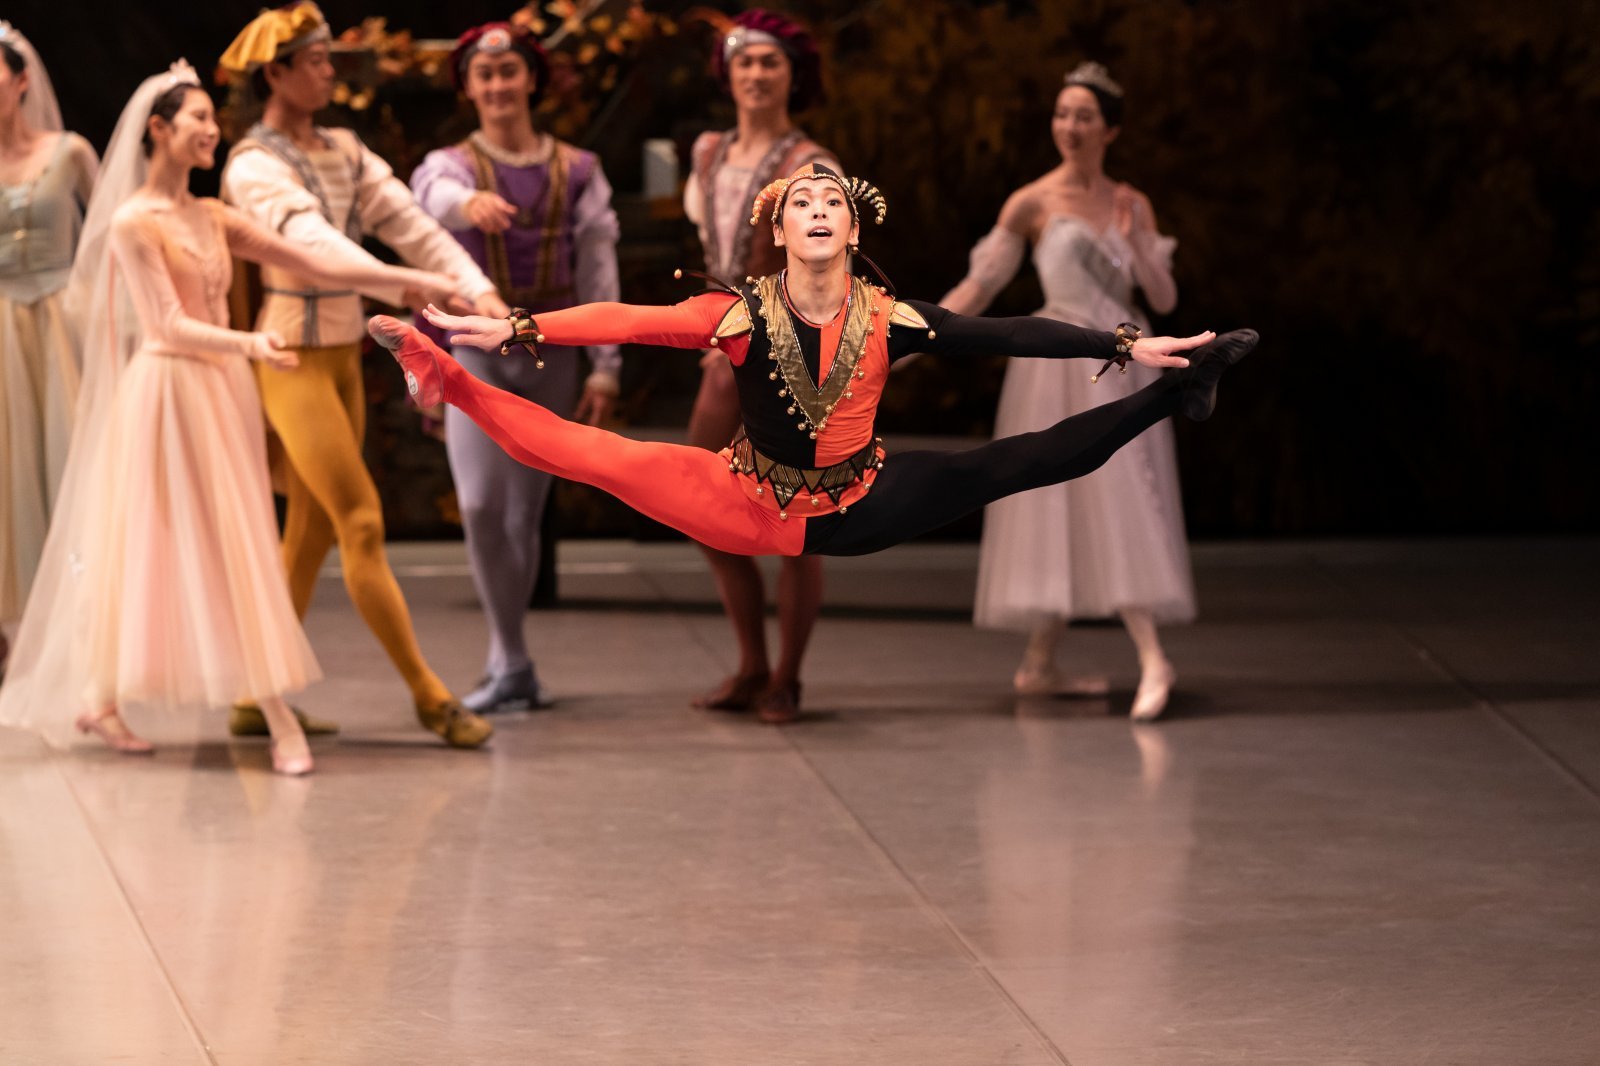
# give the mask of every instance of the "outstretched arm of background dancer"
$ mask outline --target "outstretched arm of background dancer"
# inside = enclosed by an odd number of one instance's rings
[[[593,303],[541,314],[535,320],[546,344],[572,346],[636,343],[693,349],[707,348],[723,316],[738,297],[727,293],[705,293],[671,306],[651,306],[616,303]],[[452,334],[452,343],[488,350],[497,349],[511,337],[511,326],[507,320],[475,315],[460,316],[448,314],[430,306],[423,313],[430,323]]]
[[[897,325],[890,329],[890,359],[899,359],[916,352],[957,356],[1002,355],[1016,357],[1113,359],[1117,354],[1114,334],[1042,317],[983,318],[963,316],[923,301],[905,301],[928,322],[929,332]],[[1188,338],[1142,337],[1132,346],[1132,360],[1156,368],[1188,366],[1188,360],[1178,353],[1209,343],[1216,335],[1209,331]]]

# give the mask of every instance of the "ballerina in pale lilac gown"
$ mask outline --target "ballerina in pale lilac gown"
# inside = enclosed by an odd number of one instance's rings
[[[1104,675],[1062,677],[1056,667],[1056,646],[1068,620],[1120,617],[1137,649],[1141,676],[1131,713],[1137,721],[1159,717],[1177,676],[1159,641],[1157,623],[1192,621],[1195,605],[1171,425],[1161,421],[1124,447],[1099,470],[1085,477],[1002,499],[986,508],[975,614],[979,626],[1029,631],[1028,645],[1014,683],[1021,694],[1103,695],[1110,687]],[[1062,165],[1010,196],[995,227],[973,250],[969,275],[942,300],[943,305],[962,314],[979,314],[1018,272],[1029,243],[1047,303],[1037,314],[1106,330],[1126,321],[1148,327],[1133,298],[1137,288],[1155,312],[1168,313],[1177,302],[1170,261],[1177,241],[1158,233],[1148,200],[1130,186],[1105,176],[1105,152],[1120,130],[1123,92],[1098,64],[1085,63],[1068,75],[1053,112],[1052,130]],[[1145,387],[1156,373],[1136,365],[1093,381],[1080,367],[1063,360],[1014,360],[1008,364],[994,429],[997,438],[1033,431]]]

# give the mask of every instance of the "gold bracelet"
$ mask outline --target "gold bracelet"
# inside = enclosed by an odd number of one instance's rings
[[[1142,335],[1142,330],[1136,324],[1124,322],[1114,329],[1115,348],[1116,354],[1102,366],[1098,372],[1091,376],[1091,383],[1097,383],[1100,377],[1114,364],[1119,368],[1119,372],[1126,373],[1126,365],[1132,354],[1133,345]]]
[[[545,364],[536,347],[544,342],[545,337],[538,329],[534,318],[525,308],[514,308],[506,318],[512,329],[510,338],[502,344],[500,351],[501,356],[508,355],[512,346],[519,345],[525,348],[535,359],[536,368],[543,369]]]

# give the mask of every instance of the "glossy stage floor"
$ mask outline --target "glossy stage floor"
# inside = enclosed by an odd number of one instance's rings
[[[1195,551],[1204,620],[1169,634],[1182,685],[1168,721],[1130,727],[1131,651],[1116,628],[1074,628],[1067,648],[1078,665],[1109,668],[1121,689],[1110,702],[1008,698],[1018,640],[969,628],[974,548],[931,544],[830,564],[831,595],[807,676],[808,720],[784,729],[687,709],[686,698],[730,668],[728,642],[701,565],[686,545],[568,544],[563,553],[564,608],[529,616],[555,709],[505,716],[489,752],[449,752],[414,728],[402,690],[330,575],[308,626],[330,676],[303,704],[345,723],[309,780],[274,778],[262,742],[227,742],[221,718],[134,721],[163,745],[152,759],[90,749],[52,756],[30,737],[0,730],[0,1062],[296,1064],[1060,1064],[1591,1064],[1600,1056],[1600,544],[1590,541],[1205,545]],[[395,547],[425,648],[453,684],[474,680],[483,632],[457,545]]]

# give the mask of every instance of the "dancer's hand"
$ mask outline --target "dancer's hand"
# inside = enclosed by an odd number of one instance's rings
[[[1173,367],[1185,367],[1189,365],[1188,359],[1176,354],[1210,343],[1217,336],[1211,330],[1185,338],[1161,337],[1142,337],[1134,342],[1131,353],[1134,360],[1143,365],[1160,368]]]
[[[512,330],[509,321],[480,315],[450,315],[431,304],[423,309],[423,317],[434,326],[449,333],[452,343],[475,347],[486,351],[496,349],[510,339]]]
[[[1115,228],[1125,238],[1130,238],[1135,230],[1146,228],[1143,198],[1133,188],[1125,184],[1118,184],[1113,191],[1112,217]]]
[[[278,370],[290,370],[298,368],[299,360],[296,352],[285,348],[283,339],[276,333],[271,331],[252,333],[251,347],[247,354],[249,358],[259,360]]]
[[[504,319],[508,318],[511,313],[511,308],[497,293],[491,290],[478,297],[474,303],[473,310],[475,314],[486,317]]]
[[[456,293],[457,287],[455,280],[447,274],[417,270],[412,272],[411,284],[403,291],[402,300],[413,312],[419,313],[427,306],[439,304],[450,304],[457,301]]]
[[[474,193],[465,204],[464,213],[473,226],[486,233],[499,234],[509,229],[518,212],[518,208],[494,192],[485,190]]]
[[[597,370],[586,380],[583,394],[573,415],[573,420],[587,425],[599,427],[607,423],[613,414],[620,387],[615,375]]]

